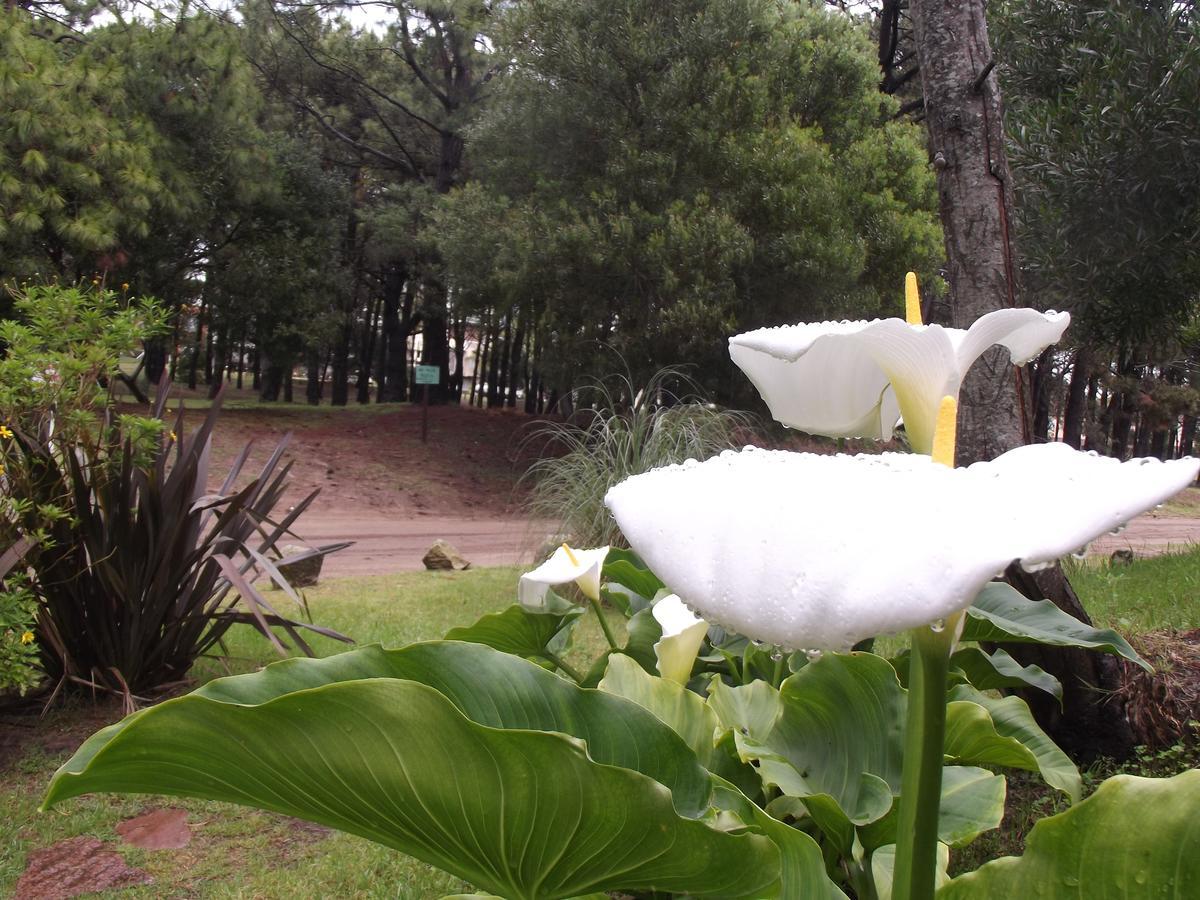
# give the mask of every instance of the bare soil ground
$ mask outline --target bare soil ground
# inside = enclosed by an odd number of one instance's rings
[[[296,532],[306,543],[321,544],[350,540],[356,544],[326,559],[325,575],[380,574],[422,568],[421,557],[438,537],[447,540],[475,565],[500,565],[521,563],[544,541],[544,524],[528,522],[519,512],[524,488],[518,481],[544,443],[530,438],[541,420],[513,411],[488,411],[455,406],[430,406],[427,441],[421,442],[421,407],[408,404],[335,408],[287,404],[244,406],[234,403],[222,410],[214,438],[212,480],[218,484],[248,441],[253,445],[241,481],[255,477],[280,440],[290,435],[284,460],[291,463],[290,484],[282,506],[292,506],[314,491],[320,491],[312,505],[297,522]],[[184,427],[194,427],[206,411],[188,409]]]

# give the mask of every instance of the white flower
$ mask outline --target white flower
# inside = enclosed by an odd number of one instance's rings
[[[915,449],[928,454],[932,441],[934,416],[943,396],[957,397],[963,377],[975,360],[994,344],[1006,347],[1015,365],[1022,365],[1060,338],[1069,323],[1069,314],[1025,309],[1001,309],[983,316],[966,331],[934,325],[911,325],[901,319],[803,324],[761,329],[730,338],[730,356],[756,386],[777,421],[814,434],[888,440],[899,416],[903,417],[908,438]]]
[[[600,575],[609,547],[583,550],[572,549],[565,542],[548,559],[535,569],[522,575],[519,582],[518,598],[521,605],[532,608],[540,606],[550,586],[575,582],[586,596],[594,601],[599,599]]]
[[[755,639],[791,649],[845,649],[864,638],[932,623],[970,605],[983,586],[1015,560],[1031,568],[1071,552],[1176,493],[1196,478],[1200,460],[1122,462],[1079,452],[1059,443],[1021,447],[993,460],[954,470],[921,455],[829,456],[748,449],[632,477],[610,490],[605,501],[632,547],[671,590],[706,619]]]
[[[670,594],[657,601],[651,611],[662,630],[662,638],[654,645],[660,676],[685,685],[689,679],[694,662],[708,629],[707,623],[693,614],[676,594]]]

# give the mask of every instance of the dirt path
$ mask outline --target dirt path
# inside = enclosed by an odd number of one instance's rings
[[[445,539],[476,567],[528,564],[545,541],[551,525],[512,517],[474,518],[427,516],[394,517],[364,512],[316,512],[305,519],[304,538],[317,545],[346,540],[355,541],[354,545],[327,557],[322,574],[332,577],[386,574],[423,569],[422,557],[436,539]]]
[[[1106,535],[1089,546],[1089,554],[1107,556],[1119,549],[1130,549],[1138,556],[1155,555],[1166,552],[1178,552],[1186,550],[1191,546],[1200,545],[1200,518],[1187,516],[1173,516],[1150,513],[1133,520],[1125,531],[1118,535]]]

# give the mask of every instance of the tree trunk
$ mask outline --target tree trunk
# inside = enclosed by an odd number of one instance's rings
[[[1045,442],[1050,439],[1050,408],[1055,380],[1054,375],[1054,352],[1052,348],[1046,348],[1038,357],[1031,379],[1033,402],[1033,417],[1031,435],[1033,442]]]
[[[356,399],[359,404],[366,404],[370,402],[370,382],[375,355],[376,334],[378,330],[381,302],[377,297],[372,301],[367,321],[367,329],[360,347],[360,353],[359,366],[356,378]]]
[[[243,382],[245,366],[246,350],[246,338],[244,329],[239,342],[236,386],[239,391],[243,389]]]
[[[1086,411],[1087,389],[1090,380],[1091,352],[1088,348],[1082,346],[1077,349],[1072,366],[1064,416],[1062,441],[1076,449],[1080,449]]]
[[[914,0],[910,5],[924,94],[924,109],[938,185],[940,214],[944,232],[954,327],[965,328],[986,312],[1017,305],[1016,269],[1009,228],[1012,193],[1004,145],[1002,105],[987,34],[983,0]],[[1027,442],[1028,436],[1018,376],[1013,371],[1005,351],[994,347],[974,365],[960,392],[957,456],[959,466],[989,458]]]
[[[989,311],[1017,305],[1018,287],[1010,230],[1012,194],[1004,142],[1001,98],[988,39],[983,0],[912,0],[910,7],[923,87],[925,115],[938,185],[940,214],[945,236],[953,325],[964,328]],[[1109,734],[1113,744],[1103,750],[1119,756],[1129,748],[1121,733],[1128,731],[1122,711],[1105,701],[1117,684],[1104,656],[1039,645],[1013,645],[1006,650],[1023,663],[1035,661],[1070,687],[1070,698],[1061,715],[1032,691],[1021,692],[1052,739],[1079,755],[1094,753]],[[1027,398],[1019,375],[1011,368],[1005,351],[994,348],[975,364],[960,393],[957,464],[961,465],[995,456],[1029,441]],[[1010,582],[1033,599],[1045,597],[1069,612],[1083,612],[1061,569],[1056,566],[1036,579],[1012,572]]]
[[[407,340],[410,327],[409,320],[413,301],[411,289],[406,292],[407,271],[401,267],[393,267],[385,277],[383,291],[382,336],[382,362],[379,373],[380,384],[377,396],[379,402],[401,402],[407,398]],[[401,313],[402,298],[405,306],[403,317]]]
[[[454,321],[453,330],[455,346],[454,351],[454,358],[455,364],[454,373],[449,382],[449,395],[451,402],[461,404],[462,400],[463,384],[465,360],[466,322],[463,317],[459,317]]]
[[[423,315],[421,364],[439,367],[439,384],[429,386],[429,403],[434,404],[446,403],[447,395],[449,352],[446,288],[439,280],[431,278],[423,283]]]
[[[349,373],[349,362],[351,338],[350,332],[351,326],[347,317],[339,326],[336,341],[334,347],[331,380],[331,406],[344,406],[348,404],[349,389],[348,385]]]
[[[306,400],[309,405],[318,406],[322,401],[323,387],[319,348],[309,347],[306,356],[306,369],[307,373]]]
[[[286,367],[270,359],[263,360],[261,352],[257,360],[261,363],[260,390],[260,400],[264,402],[274,402],[278,401],[283,384]]]
[[[196,334],[192,347],[192,351],[187,382],[189,389],[195,390],[197,386],[197,377],[199,361],[204,340],[204,316],[206,309],[206,302],[202,300],[196,317]]]
[[[524,379],[524,371],[521,367],[522,352],[525,344],[525,318],[518,309],[516,323],[515,334],[511,343],[508,371],[508,385],[505,405],[510,408],[515,408],[517,387]]]
[[[150,384],[158,385],[166,369],[168,350],[167,345],[162,337],[147,339],[144,343],[144,356],[145,362],[144,371]]]
[[[1135,740],[1119,696],[1113,689],[1119,683],[1120,673],[1118,659],[1108,654],[1077,648],[1067,648],[1036,644],[1001,645],[1024,665],[1034,664],[1058,678],[1063,688],[1062,706],[1053,697],[1038,689],[1020,692],[1040,725],[1066,753],[1078,761],[1090,761],[1101,755],[1122,760],[1132,752]],[[1024,595],[1033,599],[1050,599],[1060,608],[1087,624],[1092,622],[1059,566],[1032,575],[1013,564],[1006,573],[1006,579]]]

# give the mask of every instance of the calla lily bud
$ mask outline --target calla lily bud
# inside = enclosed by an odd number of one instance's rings
[[[653,615],[662,630],[662,637],[654,646],[659,672],[663,678],[685,685],[689,680],[695,660],[708,630],[707,622],[693,614],[676,594],[669,594],[656,602],[652,610]]]

